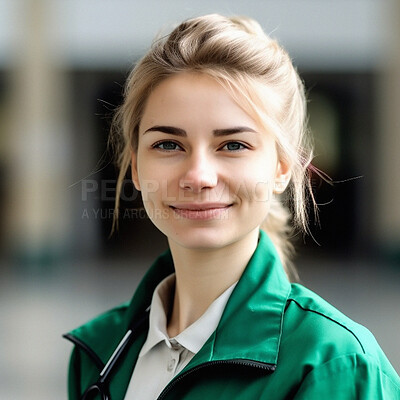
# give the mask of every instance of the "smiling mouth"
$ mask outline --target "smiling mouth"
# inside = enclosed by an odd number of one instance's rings
[[[193,220],[201,220],[216,219],[221,218],[226,216],[227,211],[233,204],[221,204],[192,204],[172,205],[168,206],[174,211],[174,213],[180,217]]]

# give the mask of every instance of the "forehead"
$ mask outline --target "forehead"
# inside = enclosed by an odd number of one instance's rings
[[[255,128],[257,124],[253,118],[224,86],[214,78],[203,73],[186,72],[171,76],[163,81],[158,85],[154,89],[147,100],[141,123],[141,128],[156,122],[169,123],[180,122],[184,124],[192,124],[196,123],[211,124],[225,124],[236,125],[245,123]]]

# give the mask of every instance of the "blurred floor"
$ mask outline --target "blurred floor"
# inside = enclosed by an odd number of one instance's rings
[[[130,298],[134,289],[148,264],[148,259],[135,264],[135,268],[129,268],[129,262],[77,263],[61,266],[50,274],[43,274],[43,278],[23,278],[14,272],[4,274],[0,284],[0,311],[1,319],[0,342],[0,399],[29,400],[66,399],[66,374],[69,355],[72,347],[69,343],[61,338],[61,334],[77,326],[100,312]],[[399,306],[400,302],[400,270],[389,266],[375,265],[370,262],[353,262],[314,260],[301,263],[299,268],[303,283],[343,311],[347,315],[368,327],[375,335],[396,370],[400,372],[400,348],[399,344],[400,320]]]

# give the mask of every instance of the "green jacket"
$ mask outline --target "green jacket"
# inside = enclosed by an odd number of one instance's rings
[[[273,399],[320,400],[325,399],[400,400],[400,379],[374,338],[367,329],[352,321],[311,291],[298,284],[289,284],[273,245],[265,233],[261,232],[259,244],[228,302],[218,326],[203,347],[180,374],[172,380],[159,398],[165,400],[202,400],[209,399],[228,400]],[[76,344],[71,357],[69,376],[69,400],[77,400],[88,386],[97,381],[100,371],[115,349],[127,330],[130,322],[140,317],[150,305],[153,292],[158,283],[173,271],[172,255],[168,252],[156,260],[141,282],[130,304],[123,305],[108,312],[66,335],[71,340]],[[139,353],[148,333],[145,322],[110,381],[111,400],[123,400]]]

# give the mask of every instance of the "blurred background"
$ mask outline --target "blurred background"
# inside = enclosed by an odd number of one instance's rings
[[[297,265],[303,283],[324,297],[352,318],[364,324],[374,333],[396,370],[400,372],[400,178],[400,2],[396,0],[301,0],[206,0],[200,1],[76,0],[0,0],[0,369],[0,399],[66,399],[66,374],[71,345],[60,336],[102,311],[130,298],[140,278],[156,254],[166,248],[166,241],[151,225],[143,213],[130,211],[141,202],[128,179],[123,189],[120,231],[110,239],[116,174],[105,145],[113,109],[120,103],[123,84],[130,69],[148,47],[156,34],[168,31],[173,24],[186,18],[214,12],[230,15],[246,15],[256,18],[267,32],[278,39],[290,53],[307,86],[309,101],[310,122],[316,145],[315,165],[331,176],[336,183],[331,186],[314,177],[313,184],[320,209],[320,224],[311,219],[311,228],[315,239],[298,237]]]

